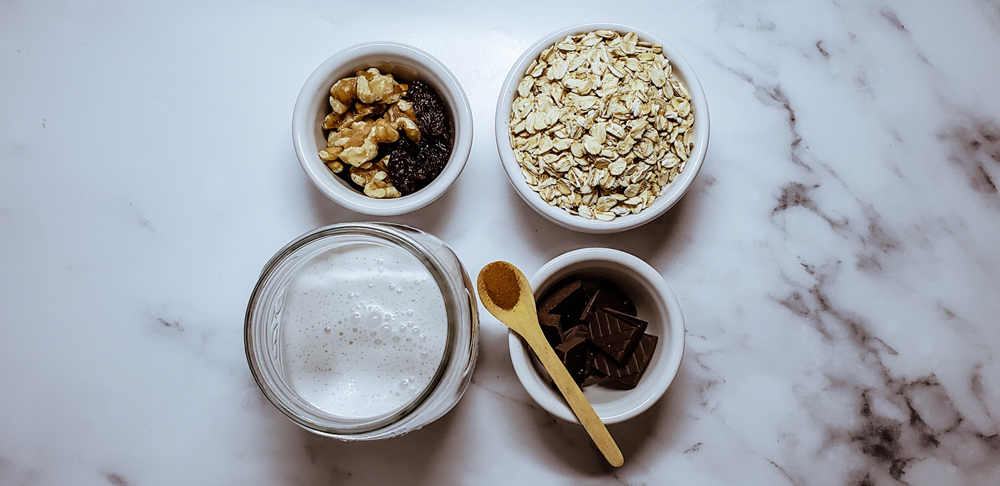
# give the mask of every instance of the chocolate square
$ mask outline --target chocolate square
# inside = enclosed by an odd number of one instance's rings
[[[630,357],[643,335],[648,325],[646,321],[615,311],[609,308],[605,308],[588,314],[588,322],[590,326],[591,341],[597,348],[605,353],[619,365],[624,365]]]
[[[582,283],[585,289],[591,297],[585,308],[585,312],[594,312],[600,309],[609,308],[628,315],[633,316],[637,316],[637,310],[635,306],[617,286],[605,280],[592,280]]]
[[[580,285],[560,302],[553,307],[548,313],[557,314],[563,317],[563,324],[565,328],[568,323],[570,325],[584,316],[590,298],[584,288]]]
[[[588,340],[591,337],[588,323],[586,321],[578,320],[577,325],[567,328],[562,335],[562,340],[567,341],[574,337],[581,337]]]
[[[563,342],[562,333],[562,329],[560,325],[560,316],[552,314],[542,313],[538,313],[538,320],[543,333],[545,336],[547,341],[554,347]]]
[[[549,313],[559,304],[575,291],[582,287],[582,280],[577,279],[568,282],[554,289],[550,289],[544,297],[538,302],[537,310],[538,314]]]
[[[554,348],[557,355],[566,367],[570,374],[578,386],[583,383],[591,369],[594,353],[588,344],[586,338],[581,336],[574,336]]]
[[[582,386],[599,384],[618,389],[630,389],[635,387],[649,363],[658,338],[644,333],[649,323],[638,318],[635,304],[613,283],[599,278],[566,278],[559,282],[537,302],[538,319],[546,338],[577,384]]]
[[[606,380],[601,383],[609,388],[622,389],[631,389],[636,386],[642,374],[648,367],[658,341],[658,337],[648,334],[644,334],[625,366],[620,366],[602,353],[596,353],[592,366],[598,371],[607,376]]]

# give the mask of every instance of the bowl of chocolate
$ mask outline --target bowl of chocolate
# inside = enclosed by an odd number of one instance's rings
[[[293,144],[300,164],[317,189],[343,207],[365,214],[383,216],[403,214],[422,208],[442,196],[461,174],[470,153],[473,135],[473,121],[468,99],[456,78],[442,63],[426,52],[408,45],[389,42],[373,42],[353,46],[333,55],[317,67],[304,84],[295,103],[292,120]]]
[[[678,372],[684,349],[684,321],[676,296],[660,274],[648,264],[631,254],[607,248],[586,248],[565,253],[548,262],[530,278],[540,323],[547,339],[581,388],[603,422],[616,423],[632,418],[647,410],[661,398]],[[508,341],[512,364],[518,378],[531,398],[550,413],[569,422],[578,421],[534,356],[519,336],[511,331]]]

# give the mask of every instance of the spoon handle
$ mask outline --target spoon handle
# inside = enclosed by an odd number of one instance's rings
[[[528,332],[522,335],[546,369],[574,413],[608,462],[615,467],[621,467],[624,462],[623,455],[607,429],[589,402],[544,337],[540,329],[536,327],[537,332]]]

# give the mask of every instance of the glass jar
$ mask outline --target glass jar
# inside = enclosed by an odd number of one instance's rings
[[[385,439],[419,429],[444,415],[456,405],[469,384],[477,356],[478,314],[474,286],[457,256],[439,238],[404,225],[373,222],[335,224],[306,233],[285,246],[266,264],[249,301],[245,321],[245,347],[251,372],[265,396],[293,422],[314,433],[347,441]]]

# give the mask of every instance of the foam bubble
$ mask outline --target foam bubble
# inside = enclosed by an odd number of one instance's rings
[[[400,250],[373,243],[353,243],[319,254],[293,276],[286,291],[281,323],[283,327],[286,375],[294,389],[314,405],[333,414],[352,417],[372,417],[390,413],[404,406],[429,384],[443,356],[447,335],[447,314],[437,285],[409,286],[409,282],[434,282],[428,271],[418,259]],[[405,322],[396,323],[396,316],[406,316]],[[342,334],[349,329],[353,332],[349,339]],[[378,266],[368,266],[367,262],[378,262]],[[338,324],[324,326],[319,321]],[[363,297],[360,289],[369,289]]]

